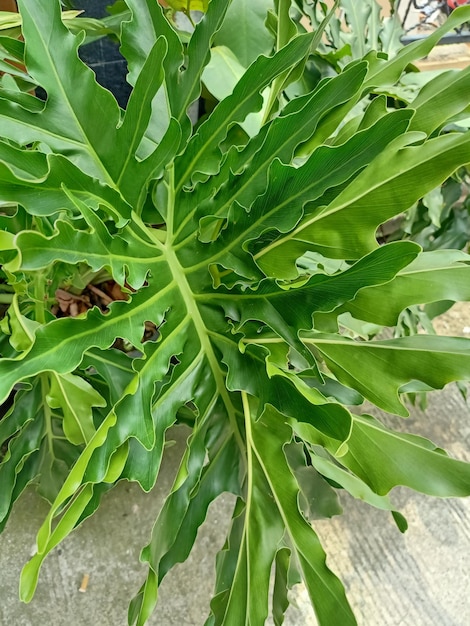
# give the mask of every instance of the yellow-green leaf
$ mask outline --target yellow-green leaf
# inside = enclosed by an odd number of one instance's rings
[[[168,5],[173,9],[177,11],[182,11],[186,13],[190,11],[200,11],[205,13],[207,11],[209,0],[166,0],[166,2],[162,3]]]

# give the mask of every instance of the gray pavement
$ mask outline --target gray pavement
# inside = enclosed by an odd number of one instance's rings
[[[410,530],[404,535],[399,533],[388,514],[346,497],[342,499],[345,515],[316,523],[316,528],[329,555],[329,565],[342,577],[361,626],[468,626],[470,622],[470,500],[442,500],[427,498],[403,489],[395,490],[393,501],[407,517]],[[159,483],[150,494],[145,495],[134,485],[123,483],[104,497],[102,508],[51,554],[42,571],[36,596],[30,605],[19,603],[17,590],[20,568],[33,551],[36,531],[47,511],[47,505],[31,490],[20,500],[4,534],[0,536],[0,624],[15,626],[126,626],[128,602],[142,582],[146,570],[138,561],[140,548],[148,539],[154,518],[176,469],[176,463],[166,462]],[[231,498],[227,496],[211,509],[208,521],[199,536],[196,549],[189,562],[173,571],[162,585],[158,609],[150,624],[162,626],[198,626],[204,624],[213,580],[214,556],[222,544],[230,513]],[[470,412],[454,386],[431,396],[429,409],[425,414],[416,410],[406,422],[395,420],[409,431],[427,436],[459,458],[470,460]],[[315,624],[305,591],[298,588],[286,621],[287,626],[306,626]],[[185,434],[181,429],[172,434],[177,441],[175,456],[183,449]],[[86,593],[77,591],[85,573],[91,575]]]

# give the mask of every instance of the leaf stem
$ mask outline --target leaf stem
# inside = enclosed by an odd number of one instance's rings
[[[187,7],[183,12],[186,16],[190,22],[193,28],[194,30],[196,26],[196,24],[192,17],[190,8],[190,4],[189,0],[188,0],[187,5]]]
[[[174,224],[175,198],[175,179],[174,162],[167,168],[168,176],[168,191],[167,208],[166,221],[168,237],[169,242],[173,240],[174,232],[173,234]]]
[[[166,242],[167,236],[167,231],[148,227],[137,213],[133,212],[132,217],[132,221],[129,226],[135,238],[141,241],[146,245],[149,243],[156,245],[161,252],[164,248],[163,244]],[[145,235],[146,240],[143,239],[137,234],[137,230]]]
[[[290,18],[289,13],[291,5],[291,0],[278,0],[278,16],[277,39],[276,46],[277,44],[277,52],[288,43],[290,39],[290,30],[289,26],[290,22]]]
[[[250,411],[248,394],[243,390],[241,393],[245,422],[246,450],[247,489],[246,510],[246,519],[249,519],[250,514],[251,498],[249,497],[253,492],[253,462],[252,439],[251,409]]]
[[[219,362],[210,339],[209,334],[184,271],[180,264],[173,248],[167,244],[167,261],[172,272],[175,281],[179,288],[182,297],[193,323],[202,348],[205,354],[216,383],[216,386],[224,404],[236,440],[243,455],[246,450],[245,443],[241,434],[234,405],[233,405],[223,372],[220,367]]]
[[[34,307],[35,317],[36,321],[43,325],[46,323],[45,314],[45,277],[43,272],[37,272],[35,276],[33,285],[34,293]]]
[[[54,435],[52,428],[52,412],[48,404],[46,399],[50,389],[49,373],[43,373],[39,375],[41,387],[41,392],[44,416],[45,432],[47,440],[48,448],[51,459],[55,458],[53,446]]]
[[[240,339],[240,343],[247,345],[258,345],[279,344],[286,343],[283,339],[279,337],[271,337],[273,338],[254,339],[250,339],[244,338]]]
[[[276,51],[278,51],[288,43],[290,39],[290,31],[289,27],[290,23],[290,19],[289,12],[291,4],[291,0],[278,0],[277,25],[276,47]],[[262,123],[264,124],[268,121],[272,114],[276,105],[278,97],[281,91],[288,72],[284,72],[276,77],[273,82],[269,91],[269,95],[264,114]]]

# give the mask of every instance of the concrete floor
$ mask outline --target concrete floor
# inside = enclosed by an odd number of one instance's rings
[[[395,492],[394,502],[407,517],[410,527],[405,536],[399,533],[387,513],[375,510],[350,498],[343,498],[345,514],[335,519],[317,522],[316,527],[329,557],[329,564],[343,579],[361,626],[468,626],[470,622],[470,500],[439,500],[424,497],[403,489]],[[142,494],[135,485],[121,484],[104,499],[102,509],[52,553],[44,566],[35,599],[27,606],[17,600],[18,579],[21,567],[33,550],[36,530],[47,511],[47,505],[30,491],[19,503],[0,541],[0,624],[16,626],[125,626],[128,601],[139,587],[145,571],[138,561],[139,550],[148,538],[154,517],[161,503],[161,494],[169,487],[175,467],[170,463],[165,466],[159,486],[149,495]],[[213,559],[222,542],[231,503],[229,496],[210,511],[210,518],[199,538],[195,552],[188,563],[177,568],[163,584],[158,609],[150,624],[163,626],[196,626],[204,624],[213,578]],[[406,424],[408,430],[428,436],[460,458],[470,460],[470,417],[468,409],[454,387],[432,397],[427,414],[416,411]],[[305,592],[299,588],[286,623],[290,626],[315,625]],[[78,590],[84,573],[91,575],[87,592],[79,594]],[[183,433],[177,433],[179,446],[183,446]]]
[[[441,500],[429,498],[398,488],[391,499],[408,520],[410,528],[404,536],[397,530],[388,513],[373,509],[348,497],[343,497],[344,515],[331,520],[318,521],[315,525],[327,553],[330,567],[342,578],[360,626],[468,626],[470,622],[470,499]],[[18,583],[21,567],[33,551],[35,534],[47,511],[47,505],[30,490],[19,502],[0,541],[0,626],[126,626],[128,602],[138,589],[146,572],[138,560],[140,549],[147,542],[156,513],[161,505],[163,495],[170,487],[177,464],[176,458],[164,465],[158,486],[147,496],[134,485],[123,483],[104,497],[100,510],[51,554],[42,571],[36,596],[29,606],[18,601]],[[212,508],[189,561],[169,574],[162,585],[158,610],[149,624],[163,626],[203,626],[206,617],[213,580],[214,557],[222,545],[231,510],[231,498],[227,496]],[[426,414],[416,409],[408,420],[395,419],[396,427],[426,436],[460,459],[470,461],[470,411],[454,385],[441,392],[432,394]],[[316,625],[305,591],[298,588],[285,626]],[[470,334],[470,313],[469,304],[448,313],[439,329],[443,334],[466,335]],[[176,439],[175,458],[184,446],[185,432],[178,428],[172,435]],[[85,573],[91,575],[86,593],[77,591]]]

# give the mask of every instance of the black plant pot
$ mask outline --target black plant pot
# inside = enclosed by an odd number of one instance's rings
[[[130,94],[131,88],[126,79],[127,68],[125,60],[119,52],[119,44],[106,37],[81,47],[80,52],[80,56],[87,65],[92,68],[96,75],[98,82],[113,93],[121,107],[125,107]],[[74,2],[74,7],[78,10],[84,10],[84,16],[99,18],[106,16],[106,6],[110,5],[110,0],[85,0]]]

